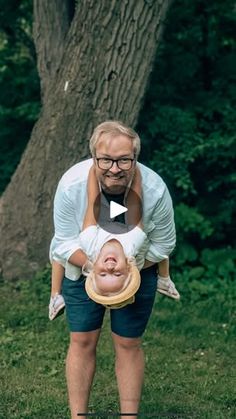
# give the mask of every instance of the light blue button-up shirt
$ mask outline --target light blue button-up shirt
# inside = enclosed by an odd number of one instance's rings
[[[62,177],[58,185],[54,201],[54,219],[55,233],[50,246],[50,258],[55,260],[62,264],[65,268],[65,275],[70,279],[74,280],[78,279],[81,273],[81,268],[75,267],[67,261],[75,251],[80,248],[79,235],[82,229],[83,221],[87,205],[87,182],[89,170],[93,163],[93,159],[88,159],[73,166]],[[137,164],[141,172],[142,182],[143,208],[143,219],[144,230],[148,239],[148,244],[145,257],[143,252],[141,252],[143,257],[152,262],[158,262],[167,258],[174,248],[176,240],[174,217],[172,202],[168,189],[161,177],[152,170],[140,163]]]

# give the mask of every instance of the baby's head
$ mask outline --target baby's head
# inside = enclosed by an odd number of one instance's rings
[[[123,248],[119,241],[113,239],[105,243],[95,261],[86,281],[88,286],[87,293],[91,294],[90,290],[94,296],[90,295],[92,299],[103,297],[102,300],[111,301],[119,300],[129,295],[130,301],[127,301],[125,305],[134,301],[133,295],[137,290],[140,284],[140,276],[137,269],[134,264],[132,258],[128,258],[125,256]]]
[[[93,265],[94,279],[95,279],[97,292],[102,295],[108,295],[118,293],[123,290],[126,284],[129,277],[130,269],[130,265],[122,247],[121,243],[116,239],[112,239],[105,243],[101,249]]]

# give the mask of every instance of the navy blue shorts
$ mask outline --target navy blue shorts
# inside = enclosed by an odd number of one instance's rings
[[[157,283],[156,264],[150,267],[141,271],[141,285],[135,296],[135,302],[122,308],[110,310],[111,331],[120,336],[133,338],[142,336],[144,332],[151,313],[156,293]],[[105,312],[105,307],[96,303],[89,298],[85,290],[85,277],[81,276],[76,282],[64,277],[62,286],[62,293],[64,297],[66,306],[66,314],[70,332],[87,332],[99,329],[102,325]]]

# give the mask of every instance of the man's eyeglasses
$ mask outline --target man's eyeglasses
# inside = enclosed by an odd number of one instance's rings
[[[129,158],[114,159],[106,158],[96,158],[97,163],[99,168],[103,170],[109,170],[113,167],[114,163],[116,163],[119,169],[122,170],[130,170],[133,164],[133,162],[135,159],[134,157],[133,159]]]

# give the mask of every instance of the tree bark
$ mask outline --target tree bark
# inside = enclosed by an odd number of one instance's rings
[[[43,102],[46,102],[47,98],[47,94],[59,68],[64,51],[66,35],[67,35],[74,13],[75,5],[73,0],[67,0],[63,1],[59,0],[34,0],[34,22],[33,26],[34,40],[37,57],[37,63],[41,86],[41,97]]]
[[[31,138],[20,163],[0,202],[0,226],[1,238],[0,259],[2,275],[7,278],[31,277],[36,271],[44,266],[48,259],[48,249],[53,230],[52,225],[52,210],[53,198],[58,180],[67,168],[88,156],[88,140],[95,125],[107,119],[119,119],[132,126],[136,124],[157,48],[170,0],[126,0],[122,1],[110,0],[80,0],[72,20],[65,13],[61,14],[59,9],[66,11],[70,2],[59,0],[35,0],[35,15],[34,34],[38,58],[39,71],[42,82],[42,91],[44,98],[41,114],[32,132]]]

